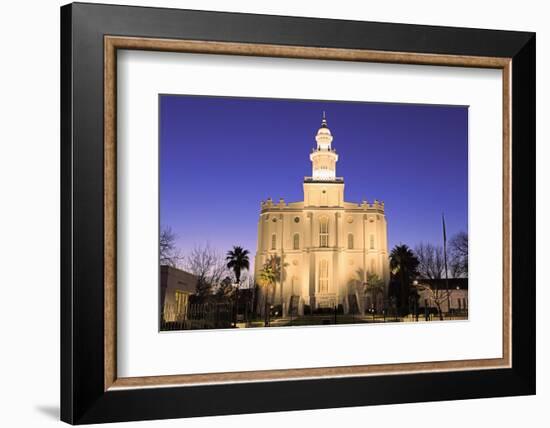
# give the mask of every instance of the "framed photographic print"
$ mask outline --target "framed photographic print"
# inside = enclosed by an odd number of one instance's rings
[[[535,394],[535,37],[533,33],[84,4],[61,7],[62,249],[61,354],[62,420],[75,424]]]

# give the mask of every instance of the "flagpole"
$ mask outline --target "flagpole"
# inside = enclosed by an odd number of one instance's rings
[[[442,223],[443,231],[444,255],[445,273],[446,289],[447,295],[448,313],[450,313],[451,306],[450,305],[450,297],[449,286],[448,277],[447,258],[446,237],[446,227],[445,222],[444,215],[442,212]]]

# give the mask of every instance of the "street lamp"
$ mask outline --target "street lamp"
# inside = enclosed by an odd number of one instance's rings
[[[375,320],[375,310],[373,305],[372,304],[370,309],[369,310],[370,314],[371,312],[373,323]]]
[[[413,304],[414,310],[414,318],[417,322],[418,320],[418,301],[416,297],[412,296],[414,300]],[[417,280],[415,280],[413,281],[413,285],[415,288],[416,295],[418,298],[418,284],[419,284]]]
[[[267,319],[267,326],[270,327],[271,316],[271,312],[274,307],[273,305],[267,305],[266,311]]]

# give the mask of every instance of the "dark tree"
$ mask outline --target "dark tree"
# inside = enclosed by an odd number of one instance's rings
[[[249,251],[239,246],[234,246],[232,250],[228,251],[226,256],[227,268],[232,270],[235,276],[237,285],[236,287],[235,300],[235,326],[239,312],[239,292],[241,276],[242,271],[249,269],[249,259],[248,257]]]
[[[249,269],[249,260],[248,256],[250,251],[246,250],[239,246],[234,246],[232,250],[228,251],[226,256],[227,268],[233,270],[238,286],[240,285],[241,272]]]
[[[416,275],[419,262],[415,255],[407,245],[398,245],[393,248],[390,254],[390,267],[392,271],[392,275],[399,281],[399,293],[397,296],[397,305],[399,308],[401,315],[406,315],[408,312],[408,305],[411,285],[413,280]]]
[[[218,301],[223,302],[232,297],[234,290],[231,277],[227,276],[220,282],[217,288],[215,293]]]
[[[450,256],[450,267],[453,277],[468,277],[468,234],[465,232],[459,232],[452,237],[449,242]]]

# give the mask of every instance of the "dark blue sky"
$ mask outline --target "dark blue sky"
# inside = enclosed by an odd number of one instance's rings
[[[441,243],[441,213],[445,212],[448,236],[462,230],[467,231],[468,205],[468,107],[426,105],[206,97],[162,95],[160,99],[160,215],[161,227],[170,226],[178,236],[178,244],[185,253],[196,245],[207,244],[224,252],[233,245],[241,245],[255,253],[257,224],[261,201],[271,196],[275,201],[282,197],[288,202],[303,200],[302,177],[311,175],[310,151],[315,145],[314,137],[321,122],[322,111],[326,110],[328,125],[334,137],[333,146],[338,152],[337,175],[345,178],[345,201],[356,202],[378,199],[385,202],[390,248],[402,242],[414,246],[421,241]]]

